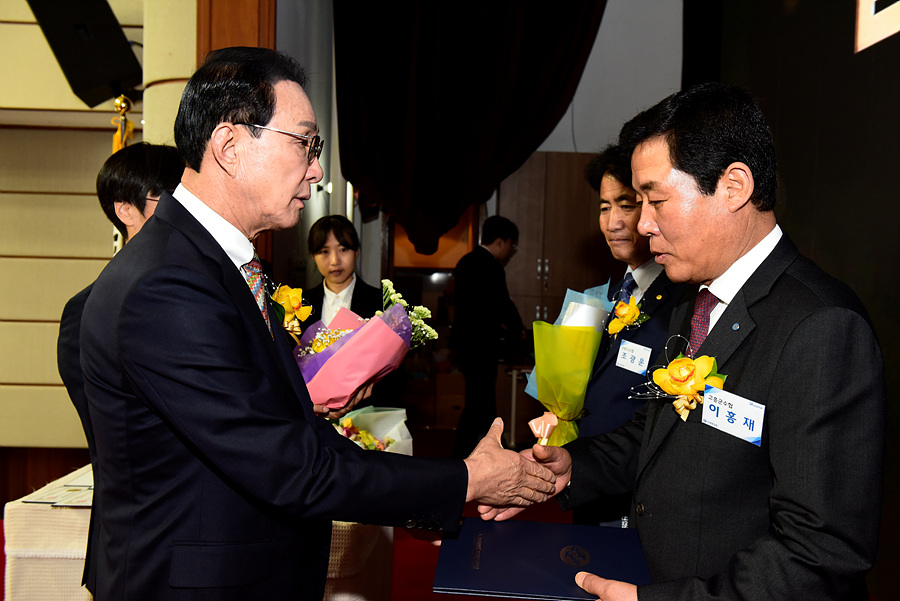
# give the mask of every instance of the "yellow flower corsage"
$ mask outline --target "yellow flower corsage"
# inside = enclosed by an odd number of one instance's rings
[[[286,285],[278,286],[273,296],[275,317],[280,321],[287,332],[299,343],[298,337],[301,332],[300,322],[304,321],[311,315],[312,306],[302,304],[302,288],[292,288]]]
[[[618,302],[613,311],[614,317],[610,322],[608,328],[608,334],[614,337],[625,328],[636,327],[648,320],[650,316],[641,312],[641,305],[637,303],[635,297],[631,295],[629,303]]]
[[[703,402],[702,395],[706,385],[723,388],[726,376],[717,373],[717,367],[715,358],[705,355],[692,360],[681,354],[666,367],[657,369],[653,373],[652,378],[654,383],[667,394],[678,397],[673,401],[673,406],[683,421],[686,421],[690,411],[696,408],[697,404]]]

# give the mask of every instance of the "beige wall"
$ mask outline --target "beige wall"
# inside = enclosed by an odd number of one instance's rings
[[[112,100],[90,110],[72,92],[25,0],[0,1],[0,157],[0,307],[0,447],[81,447],[86,446],[80,424],[56,369],[56,344],[60,314],[66,301],[95,278],[112,255],[112,227],[101,211],[95,193],[95,175],[111,151],[114,112]],[[195,54],[195,15],[185,15],[183,2],[153,0],[154,6],[167,5],[168,15],[179,15],[178,27],[168,28],[164,20],[154,18],[155,39],[167,47],[155,64],[176,66],[161,70],[168,76],[190,76]],[[109,0],[127,38],[141,43],[144,33],[144,0]],[[180,90],[167,89],[167,98],[160,106],[152,105],[160,119],[172,119]],[[170,124],[159,124],[154,141],[169,142]],[[128,117],[140,126],[143,106],[140,102]],[[168,31],[178,31],[178,44],[173,44]],[[141,62],[147,49],[136,48],[135,52]]]

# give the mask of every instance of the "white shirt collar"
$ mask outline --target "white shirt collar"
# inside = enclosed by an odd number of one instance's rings
[[[659,264],[652,258],[633,270],[629,266],[626,271],[626,274],[630,272],[636,283],[637,287],[634,292],[635,301],[640,302],[647,289],[648,289],[663,270],[663,266]]]
[[[350,308],[353,292],[357,278],[356,274],[352,273],[350,284],[338,293],[331,291],[323,281],[323,285],[324,295],[321,320],[327,327],[338,311],[341,307]]]
[[[708,287],[711,293],[720,301],[710,314],[710,330],[746,282],[772,252],[783,235],[781,228],[776,224],[772,231],[767,235],[749,251],[737,260],[720,276],[713,281]],[[700,286],[701,290],[706,286]]]
[[[176,200],[207,230],[226,253],[235,265],[239,269],[253,258],[255,250],[252,244],[243,233],[217,213],[182,185],[179,184],[173,194]]]
[[[769,255],[782,237],[783,233],[780,227],[776,224],[772,231],[767,235],[749,251],[737,260],[720,276],[709,285],[710,292],[718,298],[720,303],[729,304],[749,278]]]

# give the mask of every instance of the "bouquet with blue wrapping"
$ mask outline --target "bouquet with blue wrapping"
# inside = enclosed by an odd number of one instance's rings
[[[539,320],[533,323],[535,354],[535,368],[529,376],[525,392],[539,401],[548,411],[542,416],[531,421],[529,425],[541,444],[560,446],[577,438],[578,430],[575,421],[582,412],[585,392],[602,338],[605,324],[613,303],[607,299],[608,283],[586,290],[582,293],[568,290],[559,316],[553,325]]]

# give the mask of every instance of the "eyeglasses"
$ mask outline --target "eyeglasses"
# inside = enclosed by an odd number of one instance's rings
[[[304,135],[266,126],[248,123],[235,123],[235,125],[242,125],[255,128],[268,130],[287,135],[305,141],[307,146],[308,163],[311,165],[321,154],[325,142],[318,135],[312,136]]]

